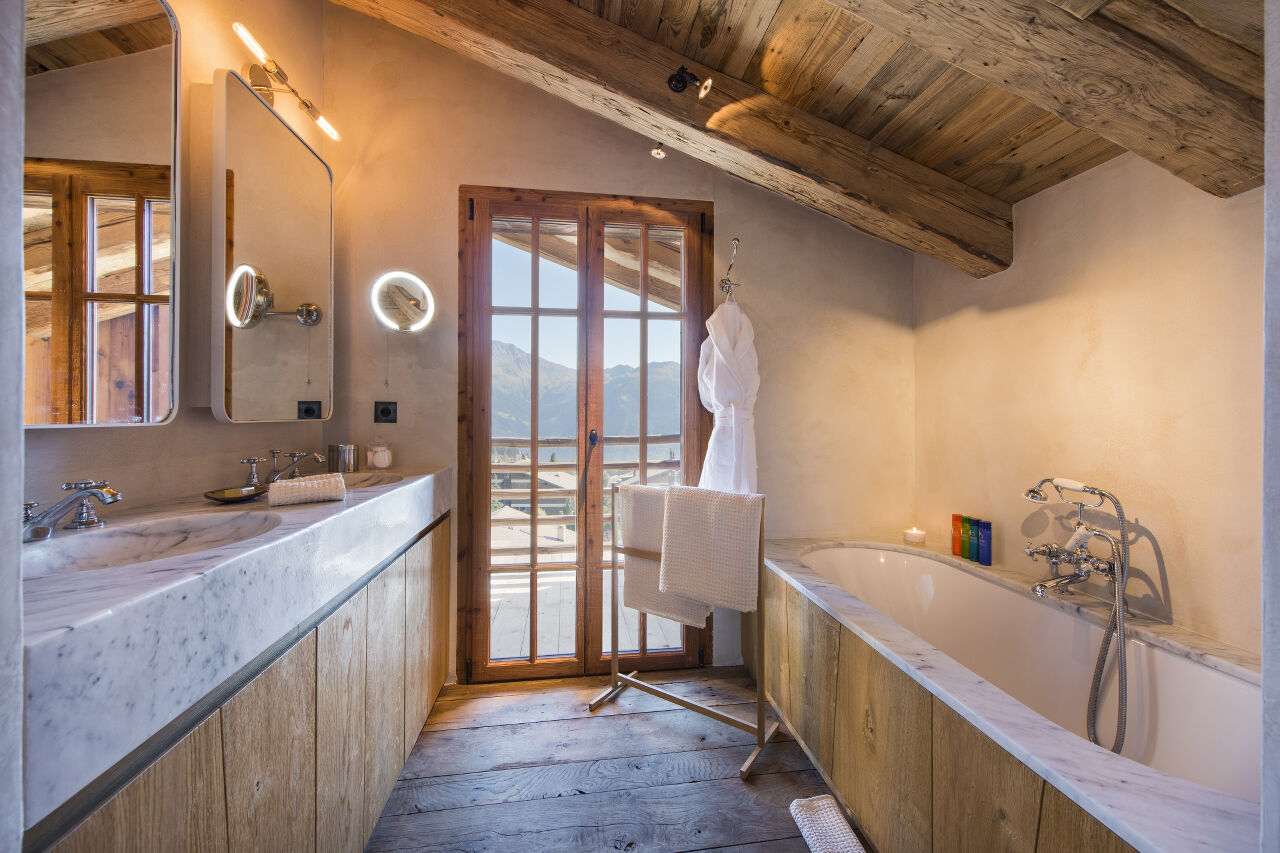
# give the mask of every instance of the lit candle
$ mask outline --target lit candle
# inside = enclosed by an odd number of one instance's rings
[[[925,531],[914,526],[903,531],[903,540],[905,544],[917,545],[921,545],[925,544]]]

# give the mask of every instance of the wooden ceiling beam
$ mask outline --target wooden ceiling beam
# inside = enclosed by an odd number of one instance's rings
[[[964,0],[831,0],[831,2],[975,75],[1134,152],[1208,192],[1225,198],[1260,185],[1263,177],[1263,114],[1261,101],[1192,72],[1159,48],[1120,38],[1109,30],[1079,19],[1049,0],[1014,0],[979,4]]]
[[[927,254],[979,278],[1006,268],[1012,260],[1012,206],[878,146],[741,81],[721,75],[631,31],[560,0],[336,0],[341,5],[385,21],[537,87],[668,146],[907,249]],[[666,78],[682,63],[701,76],[716,76],[712,93],[700,101],[691,89],[677,95],[668,88]]]
[[[163,6],[155,0],[25,0],[25,44],[29,46],[105,29],[136,23],[166,14]]]

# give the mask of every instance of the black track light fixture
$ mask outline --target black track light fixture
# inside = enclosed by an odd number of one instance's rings
[[[679,93],[683,92],[691,85],[695,85],[699,99],[704,99],[711,90],[713,83],[712,77],[702,79],[683,65],[668,78],[668,86],[674,92]]]

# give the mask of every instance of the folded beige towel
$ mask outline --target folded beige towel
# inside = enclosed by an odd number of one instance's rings
[[[865,850],[850,827],[834,797],[828,794],[804,799],[795,799],[790,806],[790,812],[812,853],[865,853]]]
[[[742,612],[751,612],[756,609],[760,551],[760,538],[764,499],[762,495],[736,494],[692,487],[670,486],[667,490],[664,513],[659,588],[663,592],[691,598]]]
[[[705,627],[710,605],[677,595],[664,593],[659,590],[659,564],[655,561],[633,556],[624,556],[625,568],[622,578],[622,599],[626,606],[695,627]],[[620,486],[618,490],[618,505],[614,509],[619,545],[655,552],[661,552],[665,489],[647,486]]]
[[[276,506],[337,500],[344,500],[346,495],[345,481],[340,473],[331,473],[277,481],[270,484],[268,491],[268,502],[270,506]]]

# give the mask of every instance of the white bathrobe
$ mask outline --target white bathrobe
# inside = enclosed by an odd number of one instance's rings
[[[698,377],[701,400],[705,408],[714,414],[715,420],[699,482],[700,487],[721,491],[751,494],[756,493],[756,444],[753,419],[753,412],[759,386],[758,362],[752,325],[736,301],[727,301],[718,308],[705,323],[709,335],[701,347]]]

